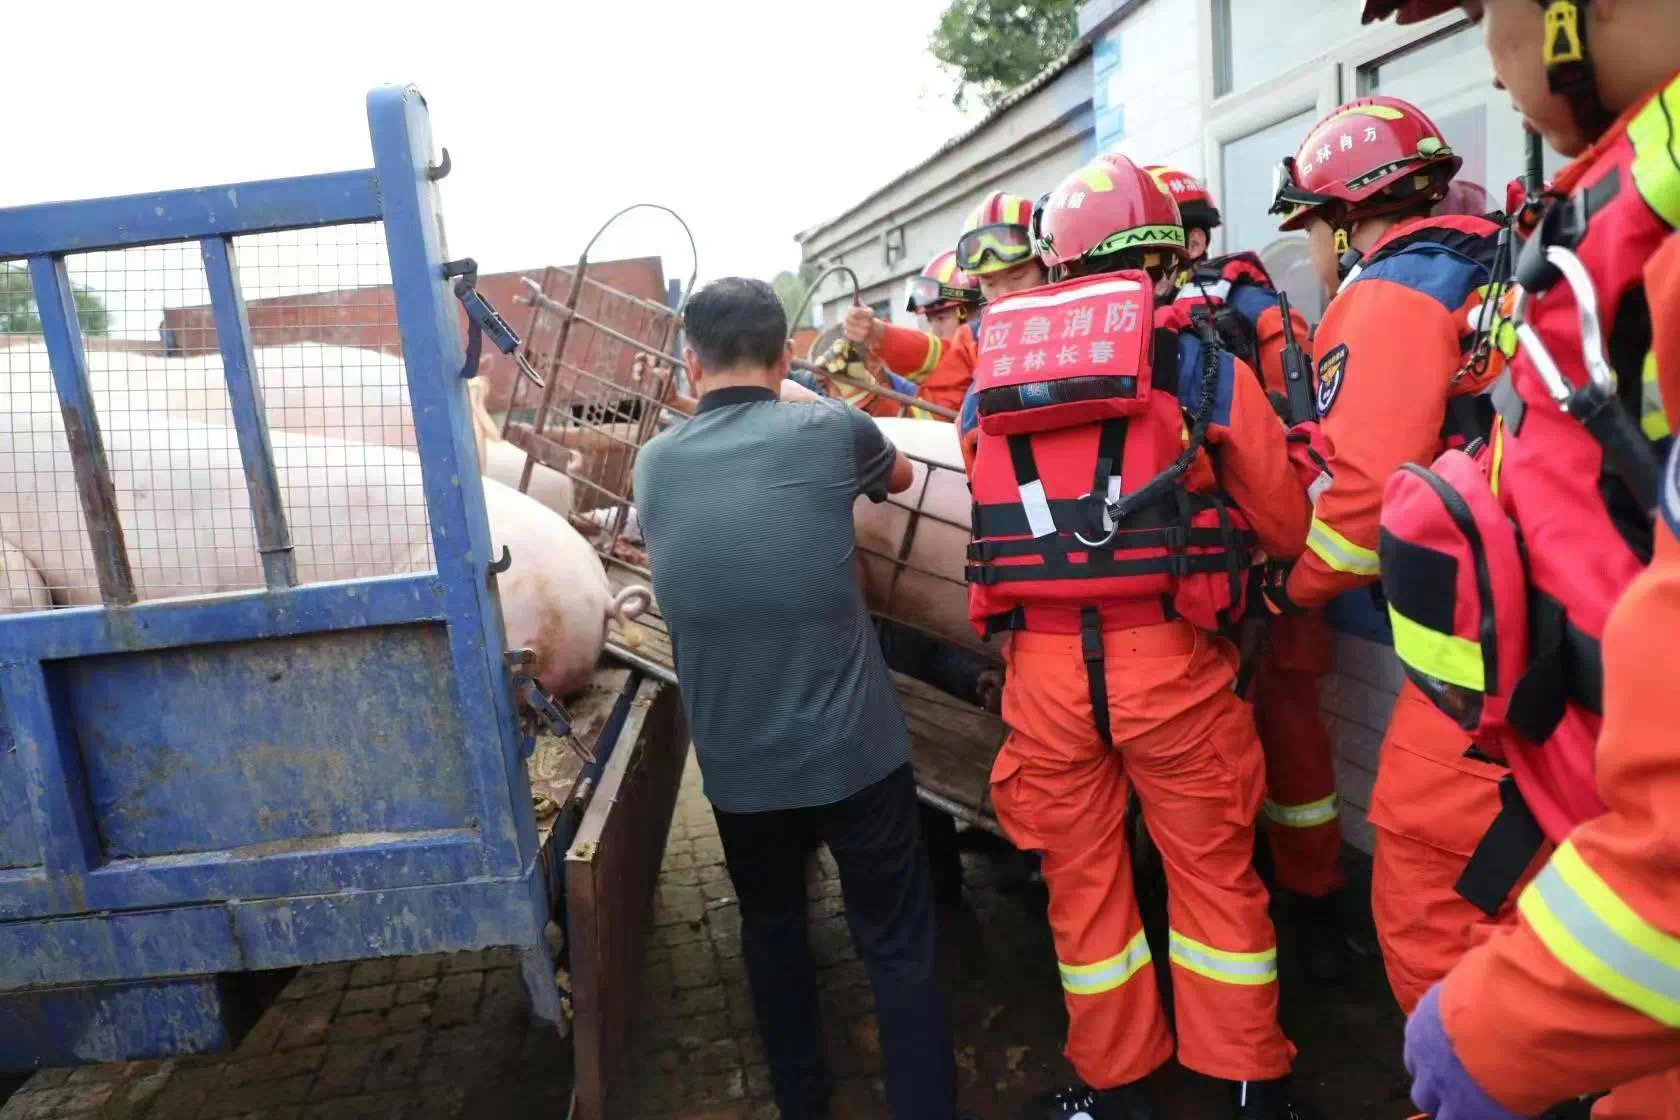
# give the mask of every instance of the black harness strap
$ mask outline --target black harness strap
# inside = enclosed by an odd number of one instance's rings
[[[1506,774],[1499,783],[1501,810],[1469,859],[1454,888],[1457,893],[1490,917],[1496,916],[1545,840],[1543,832],[1521,796],[1512,777]]]
[[[1091,493],[1087,499],[1089,524],[1087,530],[1096,536],[1104,532],[1107,495],[1110,479],[1122,469],[1129,423],[1125,418],[1107,419],[1101,425]]]
[[[1229,570],[1229,553],[1224,551],[1193,556],[1178,554],[1141,559],[1121,560],[1104,553],[1094,553],[1083,563],[1076,563],[1059,556],[1047,556],[1042,564],[1007,565],[965,565],[965,581],[983,586],[1041,580],[1113,578],[1155,575],[1170,575],[1181,578],[1189,574],[1223,574]]]
[[[979,563],[987,563],[1002,558],[1067,556],[1076,553],[1110,554],[1158,548],[1218,548],[1228,546],[1240,550],[1252,540],[1254,534],[1239,532],[1229,521],[1228,516],[1222,516],[1222,528],[1194,528],[1185,533],[1167,528],[1118,532],[1110,544],[1101,549],[1095,549],[1071,536],[975,541],[968,546],[967,559]],[[1233,562],[1246,568],[1246,557]]]
[[[1599,643],[1570,622],[1561,602],[1532,588],[1530,595],[1530,661],[1513,689],[1506,717],[1511,726],[1533,744],[1544,744],[1561,721],[1570,700],[1596,714],[1602,711],[1603,670]]]
[[[1114,747],[1111,728],[1100,613],[1095,606],[1087,606],[1081,609],[1082,652],[1088,681],[1088,688],[1093,710],[1093,722],[1101,740],[1110,750]]]

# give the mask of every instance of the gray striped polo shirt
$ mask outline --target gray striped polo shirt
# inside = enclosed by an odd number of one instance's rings
[[[858,494],[883,501],[896,451],[868,416],[834,401],[782,404],[769,389],[734,387],[706,393],[692,419],[658,435],[638,454],[633,486],[657,601],[670,630],[681,692],[708,799],[724,812],[758,812],[833,804],[877,781],[908,762],[908,731],[853,568],[853,505]]]

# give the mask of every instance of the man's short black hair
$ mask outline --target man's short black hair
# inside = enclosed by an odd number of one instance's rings
[[[788,332],[786,314],[772,286],[757,279],[729,277],[708,284],[691,298],[685,310],[685,337],[704,366],[717,370],[744,367],[774,367],[783,355]]]

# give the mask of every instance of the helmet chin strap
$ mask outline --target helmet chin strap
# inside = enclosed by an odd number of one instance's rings
[[[1335,250],[1338,255],[1337,276],[1339,282],[1344,281],[1363,258],[1363,253],[1351,245],[1351,230],[1343,226],[1337,226],[1334,231],[1335,241]]]
[[[1538,0],[1543,5],[1545,21],[1543,55],[1550,90],[1566,98],[1576,125],[1591,140],[1597,140],[1615,120],[1599,99],[1589,47],[1586,10],[1591,0]]]

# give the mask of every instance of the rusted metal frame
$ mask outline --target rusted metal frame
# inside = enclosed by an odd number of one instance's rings
[[[127,606],[137,602],[133,574],[118,513],[116,495],[89,381],[81,330],[65,262],[62,255],[41,255],[28,258],[29,270],[72,459],[76,483],[94,559],[102,600],[108,606]]]
[[[533,295],[526,297],[518,297],[517,301],[539,306],[561,318],[563,322],[577,321],[593,328],[602,334],[630,346],[639,352],[658,358],[669,365],[687,370],[686,364],[667,353],[679,318],[673,313],[666,329],[666,339],[662,348],[657,348],[655,343],[638,339],[566,305],[557,303],[536,289],[536,285],[527,278],[522,277],[522,283],[533,290]]]
[[[580,398],[576,394],[576,380],[588,380],[619,391],[617,397],[609,398],[605,396],[588,398],[585,403],[600,403],[602,407],[607,407],[609,400],[621,400],[627,397],[638,399],[652,406],[654,412],[670,407],[661,398],[639,389],[625,386],[618,382],[594,372],[568,363],[556,361],[555,365],[562,371],[574,375],[574,395],[570,398],[573,403],[578,403]]]
[[[604,292],[621,297],[626,301],[655,314],[669,316],[678,314],[675,310],[664,304],[613,287],[590,276],[586,282]]]
[[[236,269],[235,253],[230,237],[212,237],[199,241],[229,396],[256,532],[265,585],[271,591],[281,591],[298,585],[296,562],[281,493],[261,388],[254,375],[255,364],[247,311]]]
[[[526,358],[534,367],[541,361],[546,364],[550,359],[537,357],[537,342],[542,314],[541,309],[533,306],[522,344],[522,349]],[[513,416],[523,404],[525,378],[515,377],[510,391],[509,402],[502,424],[502,433],[504,440]],[[545,266],[543,284],[545,288],[555,271],[554,266]],[[547,381],[550,370],[545,368],[538,371]]]
[[[865,545],[859,544],[855,546],[858,552],[881,559],[898,568],[908,570],[956,585],[966,587],[966,581],[914,565],[893,555],[877,550]]]
[[[606,651],[629,666],[654,678],[672,685],[678,684],[674,668],[666,666],[634,652],[627,647],[609,639],[605,644]]]
[[[540,434],[546,426],[546,419],[554,396],[558,389],[558,379],[547,378],[540,404],[533,422],[535,432]],[[583,289],[583,281],[588,270],[587,248],[578,262],[566,303],[568,310],[574,311]],[[555,347],[556,359],[563,359],[574,319],[566,316],[561,322]],[[528,490],[535,461],[529,454],[522,469],[517,489],[522,493]]]
[[[908,511],[908,523],[899,548],[899,552],[890,581],[887,598],[888,602],[894,601],[899,580],[903,573],[908,567],[908,556],[913,546],[922,513],[921,503],[925,501],[934,470],[930,467],[924,471],[920,495],[915,506],[900,502],[892,503]]]
[[[614,564],[626,570],[648,579],[652,578],[651,570],[645,567],[634,564],[619,557],[609,555],[602,558],[605,562]]]

